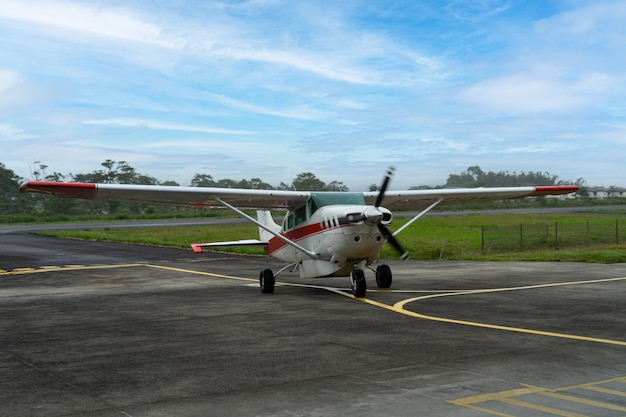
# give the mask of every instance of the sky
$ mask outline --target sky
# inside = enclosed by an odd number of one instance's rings
[[[354,192],[380,182],[388,165],[397,168],[391,188],[444,185],[449,174],[458,174],[477,164],[484,172],[546,172],[564,181],[584,180],[587,186],[626,186],[626,1],[584,0],[310,0],[193,1],[189,0],[0,0],[0,162],[26,180],[40,163],[47,166],[47,173],[78,174],[100,170],[103,160],[125,161],[140,173],[186,186],[197,173],[233,180],[260,178],[271,185],[288,184],[300,173],[311,172],[324,182],[341,181]]]

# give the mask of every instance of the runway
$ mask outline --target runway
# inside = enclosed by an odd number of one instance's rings
[[[60,240],[16,232],[3,234],[0,245],[0,416],[381,416],[624,416],[626,407],[626,265],[504,262],[389,262],[395,277],[391,292],[377,290],[371,273],[367,298],[355,299],[350,295],[348,278],[300,280],[293,272],[279,276],[275,294],[260,294],[257,281],[260,269],[283,267],[270,258],[213,253],[198,255],[186,250],[109,243]]]

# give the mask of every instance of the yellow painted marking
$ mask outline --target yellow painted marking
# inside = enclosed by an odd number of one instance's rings
[[[84,266],[80,265],[58,266],[43,266],[38,269],[32,268],[17,268],[13,270],[4,272],[0,272],[0,276],[11,275],[21,275],[59,271],[103,269],[122,268],[130,267],[145,266],[145,264],[119,264],[117,265],[100,265]]]
[[[619,396],[626,397],[626,392],[619,391],[611,389],[601,387],[591,386],[582,386],[579,388],[583,389],[597,392],[611,395],[615,396]]]
[[[606,389],[598,386],[613,382],[621,382],[626,383],[626,377],[621,377],[617,378],[554,389],[549,389],[525,384],[523,388],[499,392],[483,394],[449,401],[447,402],[463,407],[502,417],[515,417],[515,416],[488,409],[485,404],[481,408],[478,404],[490,402],[497,402],[509,404],[528,409],[566,417],[587,417],[579,414],[551,407],[544,406],[527,401],[520,400],[518,397],[531,394],[545,396],[569,402],[600,408],[622,412],[626,411],[626,407],[621,406],[611,403],[585,399],[572,395],[562,394],[562,392],[578,389],[588,389],[613,395],[626,396],[626,392]]]
[[[413,317],[428,320],[483,328],[546,336],[591,342],[601,343],[622,346],[626,346],[626,341],[615,340],[583,336],[529,329],[476,322],[431,316],[422,314],[405,309],[405,305],[413,302],[442,297],[468,295],[532,289],[551,287],[597,283],[610,282],[626,280],[626,277],[612,278],[571,282],[544,284],[516,287],[473,290],[433,294],[407,299],[394,304],[393,306],[365,298],[360,298],[357,300],[382,308]]]
[[[465,406],[477,403],[489,401],[498,401],[504,398],[530,394],[536,393],[543,390],[542,388],[529,386],[522,388],[493,393],[488,393],[475,396],[472,396],[450,401],[449,402],[456,405]]]
[[[612,410],[624,412],[626,411],[626,407],[623,407],[607,403],[600,402],[574,396],[570,395],[562,394],[555,392],[544,391],[539,394],[545,396],[546,396],[572,402],[578,403],[595,407],[599,408],[603,408]]]
[[[622,391],[606,388],[598,386],[616,382],[626,384],[626,377],[620,377],[618,378],[608,379],[592,383],[577,385],[553,390],[554,392],[565,391],[575,389],[580,389],[593,391],[607,394],[611,395],[616,396],[626,397],[626,391]]]
[[[207,272],[192,270],[185,269],[158,265],[145,264],[146,267],[168,270],[199,275],[202,275],[214,277],[221,278],[251,282],[258,282],[258,280],[253,279],[249,278],[237,277]]]
[[[528,402],[510,398],[504,398],[499,401],[513,405],[547,413],[564,417],[590,417],[585,415],[567,411],[545,406],[540,405]]]

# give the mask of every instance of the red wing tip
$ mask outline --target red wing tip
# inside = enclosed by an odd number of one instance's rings
[[[203,251],[202,246],[199,244],[191,244],[191,247],[194,253],[202,253]]]
[[[574,192],[579,190],[581,188],[576,185],[563,185],[561,186],[539,186],[535,187],[535,192],[546,193],[552,193],[561,194]]]
[[[28,181],[21,187],[38,187],[61,188],[68,188],[89,189],[93,189],[97,188],[97,184],[93,183],[64,182],[42,181]]]
[[[56,195],[62,197],[93,199],[97,191],[98,186],[94,183],[71,183],[44,181],[28,181],[20,186],[20,193],[31,192]]]

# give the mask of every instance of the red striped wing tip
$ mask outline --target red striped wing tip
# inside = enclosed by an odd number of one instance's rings
[[[63,197],[68,197],[90,199],[94,197],[97,191],[97,185],[92,183],[68,183],[60,182],[38,181],[29,181],[20,187],[20,193],[31,192],[57,195]]]
[[[194,253],[202,253],[203,251],[203,249],[201,245],[199,244],[191,244],[191,247]]]
[[[564,185],[562,186],[539,186],[535,187],[535,195],[540,195],[561,194],[565,194],[574,192],[579,191],[580,187],[576,185]]]

